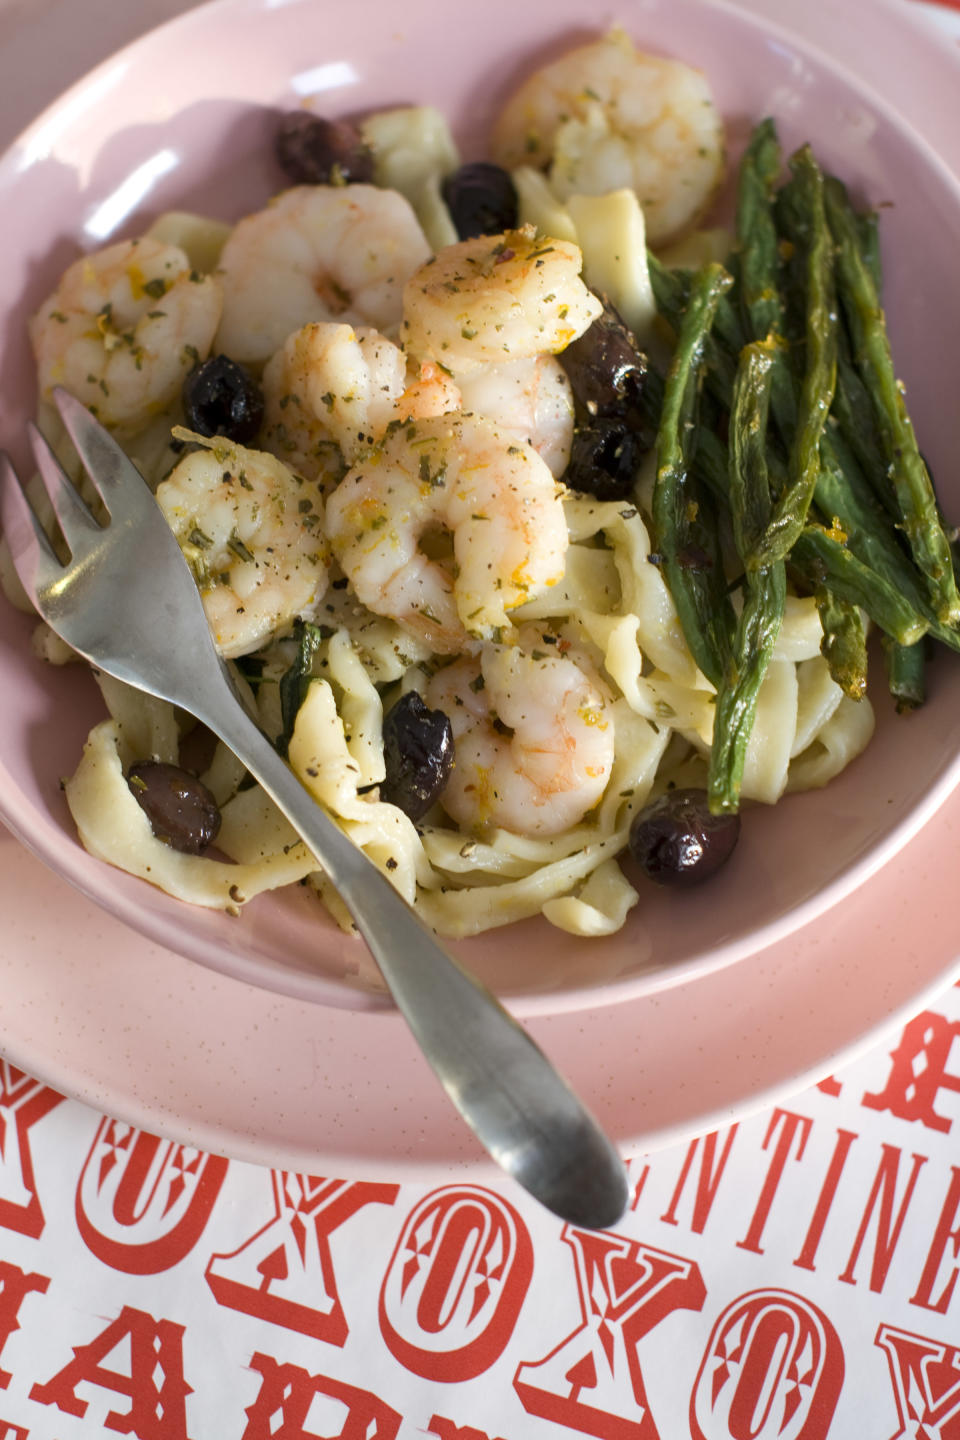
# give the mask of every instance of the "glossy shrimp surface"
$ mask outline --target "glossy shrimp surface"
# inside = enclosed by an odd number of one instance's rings
[[[432,362],[411,365],[403,351],[375,329],[332,322],[314,322],[293,333],[265,366],[263,377],[265,408],[263,446],[303,474],[329,482],[338,480],[359,455],[383,436],[392,421],[422,419],[461,408],[460,389]]]
[[[265,404],[264,447],[307,476],[337,477],[341,462],[351,463],[361,448],[382,433],[395,411],[396,404],[406,385],[407,361],[401,350],[374,329],[333,322],[313,322],[292,333],[264,368],[263,382]]]
[[[283,345],[290,334],[310,322],[334,320],[386,330],[399,323],[404,282],[429,258],[430,249],[410,204],[399,193],[360,184],[341,186],[305,185],[286,190],[264,209],[238,222],[222,250],[219,272],[224,292],[223,318],[217,337],[217,347],[241,362],[264,362]]]
[[[221,315],[222,296],[218,280],[194,272],[183,249],[148,238],[120,242],[77,260],[65,271],[56,290],[40,308],[29,324],[41,394],[47,397],[54,386],[63,386],[107,425],[131,430],[142,426],[172,403],[189,371],[207,356]]]
[[[529,445],[519,443],[476,416],[455,414],[401,423],[341,483],[327,502],[326,526],[333,550],[360,601],[376,613],[394,618],[442,653],[455,653],[468,645],[472,637],[490,636],[510,626],[509,611],[557,582],[563,574],[568,535],[560,492],[547,465]]]
[[[458,378],[487,366],[562,351],[601,313],[602,306],[580,277],[582,258],[579,248],[571,242],[545,238],[529,226],[497,236],[481,236],[446,247],[411,276],[404,289],[402,343],[414,357],[433,359]]]
[[[533,165],[548,171],[553,190],[561,201],[576,193],[598,195],[624,188],[635,190],[644,213],[648,240],[653,245],[663,244],[688,229],[707,208],[722,180],[724,161],[723,127],[704,74],[678,61],[640,52],[622,31],[614,31],[602,39],[574,49],[535,72],[514,93],[499,116],[493,136],[493,158],[508,168]]]
[[[299,616],[309,616],[327,589],[326,547],[322,531],[322,498],[318,487],[291,472],[276,457],[218,439],[184,456],[167,479],[160,484],[155,496],[194,572],[215,643],[225,659],[252,652]]]
[[[461,658],[432,677],[427,688],[427,704],[448,714],[454,735],[455,765],[441,799],[444,809],[460,827],[476,833],[493,826],[528,836],[556,836],[576,824],[600,801],[608,782],[614,758],[614,722],[599,684],[571,657],[557,653],[557,646],[523,633],[517,646],[485,645],[478,656]]]
[[[571,386],[563,367],[554,355],[543,354],[502,364],[486,366],[459,380],[462,409],[486,417],[502,431],[530,444],[547,464],[556,478],[561,476],[569,461],[574,431],[574,404]]]

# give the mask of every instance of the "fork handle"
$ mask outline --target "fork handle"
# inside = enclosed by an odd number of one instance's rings
[[[628,1196],[626,1171],[613,1145],[543,1053],[489,991],[457,964],[369,858],[345,835],[313,799],[239,703],[224,676],[221,687],[207,688],[204,710],[190,707],[234,752],[298,831],[347,905],[413,1035],[456,1108],[495,1161],[550,1210],[568,1222],[589,1228],[607,1228],[623,1216]]]

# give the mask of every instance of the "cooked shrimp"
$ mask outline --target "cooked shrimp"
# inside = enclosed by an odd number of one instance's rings
[[[108,426],[136,429],[173,402],[188,371],[208,355],[221,313],[221,287],[216,279],[193,272],[183,249],[148,238],[119,242],[75,261],[64,273],[57,288],[29,323],[36,358],[41,395],[47,398],[55,385],[63,386],[86,405]]]
[[[333,322],[314,322],[293,333],[265,366],[263,381],[265,406],[262,446],[308,477],[336,481],[363,450],[382,437],[391,421],[426,418],[461,408],[460,390],[431,362],[410,365],[402,350],[374,329]]]
[[[413,274],[404,288],[402,342],[407,352],[439,362],[457,379],[488,365],[560,351],[580,335],[601,312],[602,306],[580,278],[581,256],[578,247],[566,241],[544,238],[529,226],[497,236],[480,236],[446,247]]]
[[[332,548],[361,602],[376,613],[393,618],[442,653],[453,653],[467,646],[470,637],[489,637],[509,628],[508,612],[562,578],[568,536],[560,493],[546,464],[529,446],[518,444],[475,416],[449,415],[399,425],[338,487],[327,502],[326,527]],[[452,538],[452,554],[445,558],[437,536],[446,531]]]
[[[247,449],[218,437],[210,442],[180,430],[206,447],[188,453],[158,488],[156,498],[194,571],[215,643],[225,659],[252,652],[299,616],[308,616],[326,591],[327,577],[322,520],[322,498],[318,487],[291,472],[274,455]]]
[[[400,322],[403,285],[431,252],[411,206],[399,193],[359,184],[344,186],[299,185],[282,193],[271,204],[237,223],[221,254],[220,271],[224,292],[224,309],[216,346],[240,362],[266,361],[294,331],[312,321],[333,320],[385,330]]]
[[[639,52],[624,32],[617,30],[598,41],[576,48],[531,75],[511,97],[496,123],[493,140],[493,158],[504,166],[537,165],[549,172],[551,185],[561,200],[575,193],[600,194],[633,187],[643,208],[649,243],[660,246],[689,228],[708,206],[722,179],[724,160],[723,130],[706,77],[699,71],[678,62]]]
[[[614,722],[600,688],[571,657],[557,654],[555,646],[533,644],[525,634],[522,646],[485,645],[478,657],[464,657],[430,678],[425,702],[449,715],[454,737],[455,765],[440,802],[458,826],[476,831],[493,825],[525,836],[557,835],[579,822],[600,800],[608,782],[614,758]]]
[[[396,411],[396,405],[406,386],[407,362],[403,352],[374,329],[333,322],[313,322],[294,332],[266,365],[263,376],[265,407],[263,446],[308,477],[338,478],[343,472],[342,460],[351,465],[362,447],[381,434]]]
[[[574,430],[574,410],[572,390],[563,367],[554,356],[545,354],[500,365],[488,366],[460,379],[462,407],[492,421],[500,430],[526,441],[540,454],[556,477],[560,477],[569,462]]]
[[[420,420],[450,413],[462,408],[462,397],[460,389],[434,361],[423,361],[419,365],[410,360],[408,368],[408,382],[404,391],[397,401],[393,418],[401,420]]]

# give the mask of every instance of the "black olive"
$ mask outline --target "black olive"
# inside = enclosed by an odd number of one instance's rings
[[[644,452],[643,439],[620,419],[599,417],[583,425],[577,425],[574,432],[569,463],[563,477],[564,483],[573,490],[589,494],[602,501],[627,499],[632,497],[637,474]]]
[[[621,417],[635,427],[642,426],[641,397],[649,368],[647,358],[638,348],[632,333],[614,308],[604,297],[600,297],[604,306],[603,311],[584,333],[571,343],[558,357],[569,378],[578,412],[591,416]]]
[[[219,831],[222,817],[212,793],[196,777],[176,765],[151,760],[139,762],[130,767],[127,777],[128,786],[149,819],[155,836],[178,851],[189,854],[199,854],[212,843]]]
[[[463,240],[483,235],[495,235],[517,227],[518,219],[518,197],[511,175],[499,166],[486,162],[476,162],[464,165],[443,180],[441,189],[459,238]]]
[[[258,384],[242,365],[222,354],[210,358],[193,369],[183,383],[182,397],[187,425],[198,433],[208,437],[220,435],[241,444],[254,440],[263,421],[264,409],[263,394]]]
[[[649,879],[663,885],[688,886],[709,878],[728,860],[736,845],[740,831],[739,814],[712,815],[709,809],[706,792],[696,789],[677,789],[665,793],[642,810],[632,822],[629,840],[630,852]]]
[[[303,111],[293,111],[282,118],[275,136],[275,155],[285,174],[297,184],[323,184],[370,183],[373,178],[373,157],[358,128],[347,120],[332,121]]]
[[[397,806],[412,820],[417,820],[431,808],[447,783],[453,764],[454,750],[452,728],[445,712],[428,708],[419,695],[412,691],[402,697],[384,717],[383,736],[386,777],[380,788],[381,799]]]

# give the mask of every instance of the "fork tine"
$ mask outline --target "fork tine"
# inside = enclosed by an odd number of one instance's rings
[[[154,508],[150,489],[133,463],[109,433],[79,401],[60,386],[54,388],[52,394],[61,418],[94,487],[112,515],[117,519],[122,512],[133,518]]]
[[[64,537],[72,553],[84,548],[86,541],[102,536],[102,529],[57,459],[49,445],[34,424],[28,423],[28,436],[38,470]]]
[[[19,578],[35,607],[39,610],[38,588],[62,572],[63,568],[38,517],[24,492],[17,474],[7,454],[0,450],[0,522]]]

